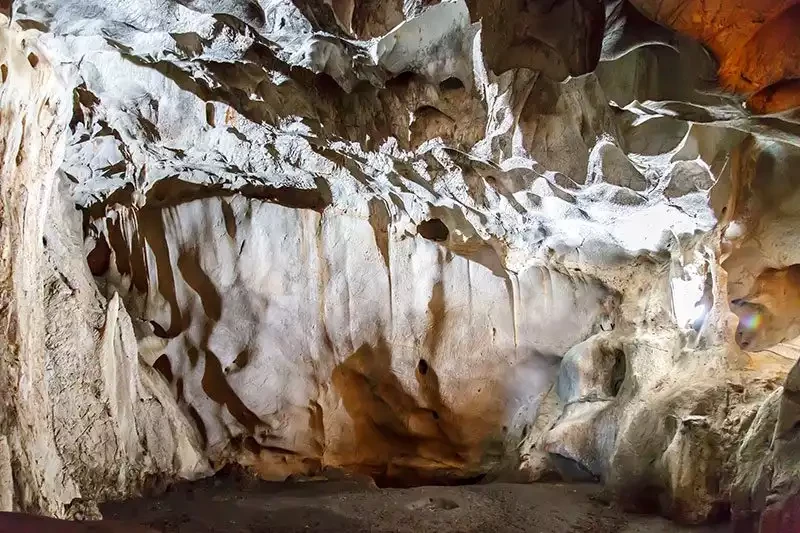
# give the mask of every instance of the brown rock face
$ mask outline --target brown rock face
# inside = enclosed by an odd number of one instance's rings
[[[719,80],[722,88],[748,96],[748,107],[755,113],[768,114],[787,110],[800,106],[800,88],[796,85],[800,74],[800,6],[793,0],[743,0],[708,2],[703,0],[670,0],[664,1],[632,0],[633,4],[652,20],[696,38],[708,47],[719,60]]]

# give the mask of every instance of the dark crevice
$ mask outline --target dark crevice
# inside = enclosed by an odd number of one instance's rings
[[[154,363],[153,366],[166,380],[169,383],[171,383],[173,379],[173,374],[170,361],[166,354],[162,354]]]
[[[184,399],[185,399],[184,394],[184,382],[182,378],[178,378],[176,381],[176,399],[179,404],[183,403]]]
[[[420,474],[415,475],[393,476],[383,473],[379,473],[371,476],[378,488],[411,488],[421,486],[463,486],[480,484],[486,477],[486,473],[468,477],[450,477],[445,475],[438,477],[430,477]]]
[[[238,396],[226,379],[218,357],[211,350],[205,349],[205,367],[201,383],[203,390],[207,396],[219,404],[226,407],[232,416],[250,432],[252,433],[261,422],[257,415],[250,410]]]
[[[49,26],[39,21],[31,19],[16,19],[15,21],[22,29],[27,30],[34,29],[46,33],[50,31]],[[0,12],[2,9],[0,6]]]
[[[665,491],[663,487],[656,485],[648,485],[646,486],[632,487],[618,495],[621,504],[626,511],[655,515],[658,514],[662,506],[661,503],[664,497]]]
[[[232,190],[220,184],[202,184],[187,182],[175,176],[157,181],[147,193],[147,203],[140,208],[140,212],[171,207],[196,200],[217,197],[225,198],[239,194],[248,198],[257,199],[293,208],[309,209],[321,212],[332,203],[331,190],[323,179],[316,179],[317,189],[301,189],[290,187],[279,187],[251,184]],[[85,208],[91,219],[104,218],[107,206],[116,204],[127,206],[133,206],[133,187],[118,190],[103,201],[92,204]]]
[[[440,89],[444,91],[462,89],[465,87],[461,80],[455,77],[450,77],[443,81],[439,85]]]
[[[168,339],[172,338],[162,326],[151,319],[150,323],[153,329],[154,335],[160,338]]]
[[[611,395],[615,397],[618,395],[626,376],[626,360],[624,351],[618,349],[614,351],[615,361],[611,373]]]
[[[206,116],[206,120],[207,124],[211,127],[216,127],[215,112],[215,108],[213,102],[207,102],[205,108]]]
[[[207,431],[204,423],[198,412],[194,406],[190,405],[187,408],[190,417],[191,417],[200,436],[202,449],[206,447],[208,442]]]
[[[107,272],[110,266],[111,250],[104,235],[99,235],[95,246],[87,256],[87,260],[91,273],[95,276],[101,276]]]
[[[438,108],[430,105],[424,105],[417,108],[414,112],[415,120],[420,120],[433,119],[439,117],[443,117],[451,122],[456,123],[455,119]]]
[[[423,222],[418,225],[417,228],[418,233],[424,238],[438,242],[442,242],[447,240],[449,236],[449,228],[439,219],[434,218]]]

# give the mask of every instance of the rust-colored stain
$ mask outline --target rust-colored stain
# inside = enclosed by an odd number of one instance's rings
[[[348,450],[340,452],[338,460],[371,475],[380,483],[395,486],[401,486],[432,482],[446,484],[463,478],[471,472],[477,472],[487,440],[498,434],[502,423],[499,413],[488,410],[478,403],[466,406],[460,413],[453,412],[441,397],[440,384],[434,362],[420,359],[415,370],[415,377],[421,398],[417,399],[407,391],[394,373],[391,363],[393,356],[391,347],[382,337],[375,345],[363,344],[333,371],[332,383],[353,423],[353,441]]]
[[[233,108],[228,106],[225,112],[224,121],[225,125],[229,125],[233,123],[235,116],[235,112]]]
[[[651,19],[697,39],[709,48],[720,62],[719,81],[723,89],[753,97],[751,111],[758,113],[772,113],[800,106],[800,85],[786,82],[800,78],[800,4],[795,0],[737,0],[714,2],[703,0],[631,0],[633,4]]]
[[[376,346],[362,345],[344,362],[335,369],[332,376],[333,383],[353,421],[356,447],[353,462],[372,466],[387,473],[392,463],[415,458],[427,460],[430,468],[460,468],[464,466],[463,461],[458,453],[461,443],[453,441],[437,427],[439,415],[434,416],[432,411],[417,404],[416,400],[406,392],[391,370],[391,348],[382,339]],[[421,414],[427,423],[421,424],[418,419]],[[439,391],[429,391],[431,396],[436,396]]]

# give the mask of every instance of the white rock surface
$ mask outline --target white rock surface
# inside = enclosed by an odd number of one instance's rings
[[[625,503],[693,523],[725,515],[733,488],[744,495],[756,484],[785,487],[753,473],[754,422],[782,396],[779,388],[796,356],[760,351],[800,335],[794,305],[794,186],[800,136],[790,116],[753,117],[732,97],[704,93],[701,78],[715,66],[699,45],[661,28],[643,43],[640,15],[559,7],[533,25],[515,25],[507,58],[489,50],[505,39],[492,14],[462,1],[405,2],[402,9],[336,2],[166,0],[157,2],[20,0],[2,33],[3,53],[2,302],[7,324],[0,354],[4,409],[0,422],[0,506],[71,516],[95,512],[94,501],[146,491],[149,480],[201,476],[230,461],[250,465],[267,478],[321,473],[327,466],[368,473],[390,484],[490,477],[535,480],[554,470],[602,479]],[[569,38],[554,34],[560,16],[584,29]],[[733,504],[755,509],[757,497],[743,496]],[[520,43],[539,38],[529,59]],[[606,19],[606,42],[595,25]]]

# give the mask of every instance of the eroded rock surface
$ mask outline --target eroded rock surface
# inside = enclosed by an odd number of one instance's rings
[[[228,463],[246,464],[268,480],[346,469],[391,484],[460,482],[484,478],[534,481],[554,475],[601,480],[627,506],[695,524],[733,517],[771,531],[790,514],[798,489],[797,379],[798,287],[796,204],[800,130],[792,89],[797,65],[790,28],[796,9],[780,4],[763,11],[765,19],[726,35],[697,29],[708,13],[692,3],[679,17],[643,2],[401,2],[179,1],[139,2],[17,0],[2,28],[2,302],[5,318],[0,427],[0,509],[33,510],[56,516],[96,516],[96,501],[137,494],[174,479],[204,476]],[[785,35],[786,54],[766,61],[774,36]],[[721,20],[746,12],[738,5],[715,15]]]

